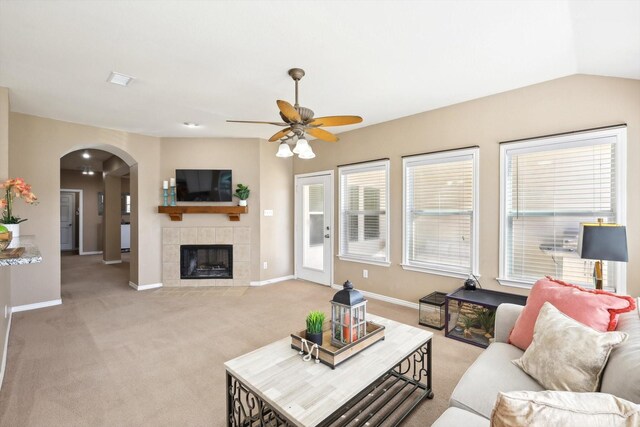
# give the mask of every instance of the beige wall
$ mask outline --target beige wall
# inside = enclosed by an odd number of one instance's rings
[[[336,260],[334,283],[341,283],[349,278],[361,289],[413,302],[433,291],[451,291],[460,286],[462,280],[403,270],[399,264],[402,259],[402,165],[401,156],[411,154],[476,145],[480,145],[480,263],[481,283],[486,288],[516,293],[527,293],[522,290],[498,285],[495,279],[498,275],[499,259],[499,142],[623,123],[628,123],[628,171],[627,212],[630,260],[627,271],[628,292],[635,296],[640,295],[640,240],[632,238],[640,233],[640,198],[637,194],[640,182],[640,81],[583,75],[575,75],[359,129],[341,134],[339,143],[333,144],[318,141],[311,143],[318,157],[312,160],[294,160],[295,174],[331,169],[338,170],[336,165],[388,157],[391,161],[390,183],[391,253],[391,268]],[[362,269],[369,269],[369,279],[362,279]],[[338,185],[336,181],[335,193],[337,207]]]
[[[160,182],[154,187],[157,198],[161,201],[161,181],[175,176],[175,169],[232,169],[233,190],[238,183],[248,185],[252,191],[248,200],[249,213],[241,215],[240,222],[230,222],[227,215],[215,214],[184,214],[182,222],[172,222],[166,214],[161,216],[161,227],[251,227],[251,281],[259,280],[260,274],[259,266],[260,242],[260,196],[261,192],[260,179],[260,152],[258,139],[178,138],[163,138],[161,144],[162,149],[161,174]],[[233,202],[219,204],[237,205],[237,199],[233,197]],[[186,205],[191,204],[198,205],[198,203],[181,203]]]
[[[104,181],[105,197],[103,223],[104,236],[103,243],[103,260],[107,262],[121,261],[121,177],[112,175],[104,175]]]
[[[11,112],[9,119],[9,139],[10,175],[22,177],[33,186],[33,190],[40,199],[37,206],[16,205],[16,213],[30,220],[21,225],[21,233],[35,235],[43,257],[43,263],[13,270],[11,275],[12,291],[12,305],[21,305],[60,299],[59,206],[60,168],[58,159],[69,152],[84,148],[95,148],[113,153],[132,165],[132,192],[138,195],[135,205],[136,209],[131,217],[132,228],[140,231],[140,242],[144,242],[144,250],[140,252],[138,260],[131,262],[131,280],[138,284],[151,284],[161,282],[161,240],[160,215],[156,214],[159,201],[158,194],[150,189],[159,188],[160,142],[158,138],[48,119]],[[133,239],[131,253],[134,260],[138,255],[137,239]],[[138,193],[136,186],[140,186],[143,190]]]
[[[294,213],[293,204],[293,158],[279,158],[275,156],[279,144],[260,141],[260,239],[261,243],[260,252],[260,281],[284,277],[293,274],[293,217]],[[273,210],[273,217],[264,217],[264,210]],[[263,268],[263,262],[267,262],[268,269]]]
[[[10,104],[9,103],[9,90],[0,86],[0,181],[9,178],[9,132],[8,134]],[[11,307],[11,268],[24,268],[30,266],[18,266],[16,267],[0,267],[0,360],[6,357],[7,348],[4,344],[8,341],[5,338],[8,332],[9,322],[9,318],[5,316],[6,306]],[[1,381],[4,371],[0,372],[0,388],[2,385]]]
[[[105,191],[101,174],[87,175],[83,175],[81,171],[73,170],[61,170],[60,175],[60,182],[61,188],[68,189],[78,189],[83,190],[83,244],[82,251],[89,252],[102,251],[102,216],[98,215],[98,193]]]

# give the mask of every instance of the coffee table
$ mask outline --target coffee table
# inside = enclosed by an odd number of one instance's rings
[[[297,351],[291,348],[291,337],[285,338],[225,363],[227,382],[227,426],[320,426],[399,425],[424,398],[433,399],[432,384],[432,332],[369,314],[366,319],[385,326],[385,339],[375,344],[344,362],[333,370],[328,366],[304,361]]]

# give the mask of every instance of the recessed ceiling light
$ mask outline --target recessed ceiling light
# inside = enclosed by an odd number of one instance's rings
[[[83,151],[82,157],[86,159],[88,159],[92,156],[86,151],[84,153]]]
[[[107,80],[107,82],[108,82],[126,87],[134,78],[134,77],[129,76],[116,72],[112,71]]]
[[[191,128],[196,128],[200,126],[198,123],[190,122],[183,122],[184,126]]]

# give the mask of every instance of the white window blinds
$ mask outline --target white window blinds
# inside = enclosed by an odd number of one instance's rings
[[[340,180],[340,258],[349,260],[380,263],[389,263],[388,234],[388,221],[389,161],[385,160],[341,167],[339,168]]]
[[[404,239],[403,262],[405,268],[422,270],[432,273],[466,277],[470,272],[478,273],[476,260],[477,196],[478,148],[471,148],[404,158],[403,162],[404,176]]]
[[[592,287],[593,261],[580,258],[577,252],[577,244],[581,222],[596,222],[598,218],[603,218],[605,222],[620,223],[624,222],[624,192],[619,191],[625,180],[620,167],[620,153],[626,138],[620,136],[627,131],[621,128],[502,145],[501,152],[503,174],[502,191],[503,214],[502,219],[501,280],[530,285],[543,276],[548,275],[573,283]],[[620,275],[619,267],[606,262],[604,268],[604,287],[615,288]]]

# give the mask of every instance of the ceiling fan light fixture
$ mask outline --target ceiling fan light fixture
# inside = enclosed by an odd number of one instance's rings
[[[312,159],[316,157],[315,153],[313,151],[309,145],[308,144],[308,149],[304,151],[298,155],[299,158],[305,160]]]
[[[307,140],[303,138],[299,138],[296,144],[296,145],[293,150],[293,153],[298,154],[304,153],[306,151],[311,149],[310,145],[309,145]]]
[[[281,158],[285,158],[293,156],[293,153],[287,143],[283,141],[283,142],[280,143],[276,156]]]

